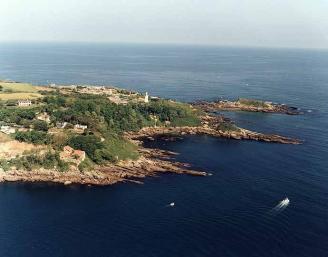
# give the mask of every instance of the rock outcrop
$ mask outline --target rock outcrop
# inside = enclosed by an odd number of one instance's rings
[[[28,182],[47,182],[60,183],[66,185],[77,184],[100,185],[110,185],[118,182],[131,181],[129,182],[143,183],[139,180],[148,176],[155,176],[159,173],[169,172],[173,173],[194,175],[197,176],[206,176],[207,172],[198,171],[190,169],[190,165],[183,163],[173,161],[171,158],[177,154],[175,153],[158,149],[147,149],[140,146],[139,150],[141,157],[137,160],[120,161],[119,163],[106,165],[107,166],[96,166],[93,171],[81,172],[76,169],[72,169],[66,172],[60,172],[56,170],[39,169],[30,171],[13,169],[6,171],[0,168],[0,182],[13,182],[17,181]]]
[[[227,111],[242,111],[255,112],[272,113],[276,113],[292,115],[297,115],[301,113],[297,108],[282,104],[277,104],[270,102],[266,102],[257,100],[247,99],[238,99],[237,101],[233,101],[221,100],[213,102],[199,101],[191,104],[195,107],[207,112],[222,111],[226,110]]]
[[[285,144],[299,144],[303,143],[300,140],[282,136],[273,134],[266,134],[255,132],[241,128],[236,127],[236,129],[232,130],[224,130],[216,129],[212,127],[202,126],[197,127],[188,127],[166,128],[158,128],[150,127],[141,129],[138,133],[126,133],[126,137],[133,140],[138,140],[148,138],[166,135],[166,136],[189,135],[207,135],[215,137],[220,137],[233,139],[238,140],[253,140],[258,141],[278,143]]]

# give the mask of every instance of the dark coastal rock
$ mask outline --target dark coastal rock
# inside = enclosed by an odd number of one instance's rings
[[[128,139],[133,140],[143,140],[146,138],[151,137],[155,138],[159,136],[162,137],[164,136],[167,137],[171,136],[176,137],[177,134],[182,135],[207,135],[215,137],[221,137],[233,139],[238,140],[251,140],[267,142],[287,144],[299,144],[303,143],[300,140],[273,134],[265,134],[252,131],[237,127],[230,121],[226,121],[223,116],[218,115],[206,115],[202,117],[202,125],[197,127],[182,127],[158,128],[152,127],[144,128],[137,132],[129,133],[124,134]]]

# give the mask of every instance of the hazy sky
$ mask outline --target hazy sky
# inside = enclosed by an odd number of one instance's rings
[[[328,48],[328,0],[0,0],[0,41],[76,41],[174,43],[260,46]]]

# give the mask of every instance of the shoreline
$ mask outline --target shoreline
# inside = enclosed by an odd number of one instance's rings
[[[295,145],[302,144],[301,140],[283,136],[274,134],[266,134],[253,131],[249,130],[239,127],[235,126],[231,121],[223,116],[217,115],[206,114],[201,117],[201,125],[196,127],[190,127],[186,126],[180,127],[145,127],[140,130],[136,132],[125,132],[125,137],[130,140],[139,140],[143,138],[160,136],[161,135],[168,135],[166,136],[175,135],[206,135],[216,137],[220,137],[237,140],[250,140],[266,142],[286,144],[293,144]],[[221,124],[228,125],[234,129],[229,129],[225,130],[221,128]]]
[[[41,169],[29,171],[12,169],[8,171],[4,171],[0,169],[0,182],[49,182],[67,185],[75,184],[88,185],[96,185],[100,186],[111,185],[120,182],[131,182],[139,184],[143,184],[142,179],[149,176],[156,176],[162,173],[170,173],[183,174],[197,176],[206,176],[211,174],[203,171],[192,170],[190,164],[172,161],[173,156],[177,155],[177,153],[158,149],[140,147],[138,151],[142,156],[136,160],[119,161],[120,163],[103,166],[97,166],[94,170],[81,173],[79,170],[72,170],[65,172],[61,172],[54,170]]]
[[[260,100],[246,99],[238,99],[237,101],[219,100],[220,101],[209,102],[203,101],[199,101],[192,103],[193,106],[202,110],[206,112],[225,111],[237,111],[254,112],[269,113],[273,113],[291,115],[297,115],[302,114],[298,108],[290,106],[284,104],[280,104],[269,102],[265,102]]]
[[[97,166],[93,171],[81,172],[77,170],[72,170],[65,172],[60,172],[56,170],[50,170],[42,169],[30,171],[13,169],[6,172],[0,169],[0,182],[15,182],[19,181],[24,182],[50,182],[68,185],[74,184],[103,186],[110,185],[121,182],[130,182],[143,184],[142,179],[149,176],[156,176],[163,173],[170,173],[183,174],[197,176],[209,176],[211,173],[195,170],[193,170],[190,164],[173,161],[172,158],[179,153],[153,148],[147,148],[143,147],[144,141],[147,139],[155,140],[159,137],[165,136],[172,138],[176,136],[195,135],[206,135],[216,137],[221,137],[236,140],[250,140],[275,143],[288,144],[301,144],[300,140],[290,138],[277,135],[269,135],[255,132],[241,128],[237,131],[230,131],[224,132],[211,127],[206,124],[198,127],[147,127],[135,132],[125,132],[124,137],[128,140],[137,145],[140,156],[137,160],[129,160],[121,161],[117,163],[103,166]],[[205,120],[213,119],[217,119],[217,117],[206,116]]]
[[[127,134],[129,138],[134,139],[150,138],[160,136],[171,136],[196,135],[206,135],[214,137],[220,137],[229,139],[240,140],[252,140],[256,141],[276,143],[285,144],[292,144],[297,145],[302,143],[300,140],[282,136],[273,134],[265,134],[252,131],[240,128],[240,131],[225,131],[215,130],[211,128],[197,127],[189,127],[167,128],[156,128],[150,127],[141,129],[138,133],[134,134],[133,133]]]
[[[296,145],[301,144],[301,140],[273,134],[264,134],[238,127],[229,119],[221,115],[212,114],[216,111],[225,108],[232,110],[245,110],[249,111],[294,114],[301,114],[294,112],[296,108],[250,99],[240,99],[235,102],[224,101],[210,102],[202,101],[181,107],[181,103],[168,100],[155,107],[159,115],[155,116],[152,111],[146,109],[152,100],[155,104],[162,99],[156,97],[148,98],[148,93],[144,97],[142,94],[112,87],[72,86],[52,86],[39,88],[49,93],[58,87],[62,98],[69,96],[76,99],[83,95],[91,97],[84,101],[91,105],[93,97],[102,95],[103,110],[106,110],[108,115],[114,115],[105,108],[111,103],[110,108],[123,112],[125,106],[130,103],[143,107],[152,122],[154,120],[154,127],[145,122],[138,131],[131,131],[130,127],[123,129],[119,135],[123,139],[121,143],[125,141],[136,146],[136,157],[124,158],[119,159],[118,156],[109,156],[114,159],[104,159],[108,162],[94,162],[87,171],[77,166],[85,159],[88,148],[83,148],[84,152],[80,150],[79,145],[74,149],[69,146],[65,146],[59,157],[66,160],[67,170],[61,172],[57,164],[48,169],[39,166],[34,168],[23,166],[24,168],[20,170],[13,166],[7,170],[4,166],[0,167],[0,182],[13,182],[17,181],[28,182],[47,182],[60,183],[66,185],[74,184],[97,185],[110,185],[120,182],[126,182],[143,183],[142,178],[168,172],[172,173],[199,176],[206,176],[211,174],[203,171],[193,170],[190,164],[175,161],[174,157],[177,153],[163,150],[144,147],[144,140],[149,139],[155,140],[160,137],[165,136],[170,140],[177,136],[194,135],[205,135],[236,140],[251,140],[264,142]],[[90,130],[87,125],[75,124],[70,124],[73,128],[73,140],[81,136],[84,140],[87,136],[94,137],[94,133],[98,134],[100,142],[93,141],[99,145],[110,140],[109,136],[105,142],[105,137],[100,130]],[[174,126],[170,116],[161,119],[160,127],[155,125],[160,114],[167,115],[161,108],[165,109],[169,113],[185,113],[183,117],[188,121],[179,126]],[[53,122],[50,129],[67,137],[68,133],[62,125],[62,119],[58,123]],[[48,129],[51,119],[48,113],[41,115],[37,113],[37,119],[41,119]],[[34,89],[32,85],[18,85],[14,83],[6,86],[23,86],[30,90]],[[28,145],[32,150],[37,144],[18,143],[25,146],[24,150]],[[10,133],[10,125],[2,127],[3,131]],[[99,119],[93,127],[100,124],[109,129]],[[17,155],[24,156],[24,151],[20,153],[11,149]],[[98,118],[105,118],[99,109]],[[118,116],[116,122],[121,123],[122,116]],[[32,104],[30,100],[27,106],[21,108],[29,108]],[[18,142],[8,136],[7,140]],[[41,135],[48,135],[48,130]],[[59,111],[62,106],[57,103]],[[85,112],[77,112],[83,116]],[[34,131],[32,126],[28,131]],[[49,94],[50,99],[55,95]],[[24,135],[28,132],[20,132]],[[134,116],[129,113],[125,115]],[[48,145],[53,150],[52,145]],[[99,149],[108,149],[99,147]],[[107,160],[116,160],[111,162]],[[79,108],[83,109],[80,104]]]

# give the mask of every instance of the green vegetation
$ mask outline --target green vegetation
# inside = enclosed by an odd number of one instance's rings
[[[26,125],[28,128],[30,126],[33,119],[34,119],[38,110],[37,108],[26,109],[16,108],[6,107],[8,108],[1,108],[0,111],[0,121],[2,121],[8,123],[14,123],[20,125]]]
[[[77,98],[58,96],[45,97],[44,101],[48,105],[44,108],[53,114],[55,122],[68,122],[72,124],[85,124],[93,130],[98,130],[105,125],[109,129],[118,133],[126,131],[136,131],[143,127],[156,125],[163,125],[168,120],[172,126],[192,126],[199,125],[200,121],[197,114],[186,104],[178,103],[162,100],[145,104],[140,104],[130,103],[126,105],[118,105],[109,101],[104,97],[89,95],[81,95]]]
[[[97,161],[97,156],[98,152],[102,150],[105,146],[101,143],[101,139],[96,136],[92,135],[78,135],[73,137],[69,140],[69,144],[71,147],[85,151],[89,158],[90,157],[93,161]],[[98,161],[100,162],[100,157]]]
[[[25,94],[42,93],[42,98],[38,99],[32,107],[24,108],[16,106],[16,101],[10,100],[3,102],[0,109],[0,120],[5,124],[11,125],[20,130],[11,136],[18,141],[41,145],[48,145],[48,148],[55,152],[42,157],[33,154],[22,156],[0,164],[5,166],[12,165],[29,170],[35,167],[58,167],[63,171],[67,168],[65,163],[60,160],[58,153],[63,150],[64,146],[68,145],[77,150],[85,151],[87,158],[79,164],[78,168],[82,171],[90,169],[96,164],[103,165],[109,162],[113,163],[121,160],[138,158],[137,146],[126,140],[123,136],[124,132],[136,131],[144,127],[153,126],[196,126],[200,125],[199,113],[189,105],[166,100],[151,101],[147,103],[129,100],[127,104],[117,104],[110,101],[106,96],[87,94],[81,94],[76,91],[72,91],[68,94],[64,94],[59,90],[37,92],[36,88],[28,84],[0,82],[0,100],[2,94]],[[50,116],[50,123],[36,119],[36,114],[45,112]],[[82,130],[74,129],[75,124],[86,125],[88,129]],[[124,89],[122,93],[129,94]],[[60,125],[65,124],[65,129]]]
[[[119,160],[132,159],[136,159],[140,156],[139,155],[137,151],[137,146],[117,135],[113,134],[113,135],[107,137],[103,143],[108,152],[109,160],[115,161]]]
[[[41,120],[37,120],[33,122],[33,126],[35,130],[39,131],[43,131],[47,132],[48,130],[48,126],[47,122]]]
[[[19,141],[22,142],[24,142],[36,144],[50,144],[52,139],[51,135],[47,134],[47,133],[42,131],[38,131],[32,130],[33,131],[23,132],[19,131],[15,133],[14,138]]]
[[[187,104],[180,103],[163,100],[159,100],[161,101],[152,102],[148,105],[144,106],[147,107],[142,111],[148,114],[152,114],[159,118],[160,125],[163,125],[164,121],[169,121],[171,126],[196,126],[200,125],[200,120],[196,112]]]
[[[217,128],[217,129],[225,132],[226,131],[239,131],[240,129],[234,124],[230,122],[223,122],[225,123],[220,123]]]
[[[133,103],[125,105],[118,105],[111,102],[104,97],[89,95],[80,95],[75,98],[71,96],[66,98],[62,96],[51,96],[44,99],[47,104],[46,109],[51,113],[53,122],[67,122],[70,124],[83,124],[88,126],[88,131],[81,135],[74,135],[68,140],[68,144],[74,148],[84,150],[90,159],[97,164],[101,164],[107,161],[112,162],[127,159],[136,159],[138,155],[136,146],[127,141],[122,137],[122,133],[126,131],[136,131],[146,126],[165,125],[168,121],[171,126],[195,126],[201,124],[197,114],[189,105],[162,100],[145,104],[137,104]]]
[[[267,105],[264,101],[251,99],[240,98],[238,101],[240,104],[250,106],[264,108],[268,107],[268,103]]]
[[[9,93],[0,93],[0,100],[10,100],[27,99],[36,99],[42,96],[40,95],[42,94],[34,93],[11,93],[7,92]]]
[[[90,170],[92,170],[92,169],[94,165],[94,163],[87,157],[86,159],[79,164],[78,169],[82,172]]]
[[[20,83],[12,82],[0,81],[0,100],[5,101],[9,101],[21,99],[36,99],[42,96],[38,93],[38,89],[34,86],[30,84],[26,83]]]
[[[30,93],[35,93],[38,91],[36,87],[32,85],[27,83],[9,82],[4,81],[0,81],[0,87],[1,91],[6,92],[12,92],[19,93],[17,92]]]
[[[28,170],[29,171],[40,168],[44,168],[49,169],[56,168],[60,171],[63,172],[68,170],[69,166],[69,164],[61,160],[58,152],[53,153],[49,152],[46,153],[46,154],[42,156],[35,154],[26,155],[21,157],[8,160],[1,159],[0,162],[0,167],[2,167],[5,171],[14,166],[18,169]]]

